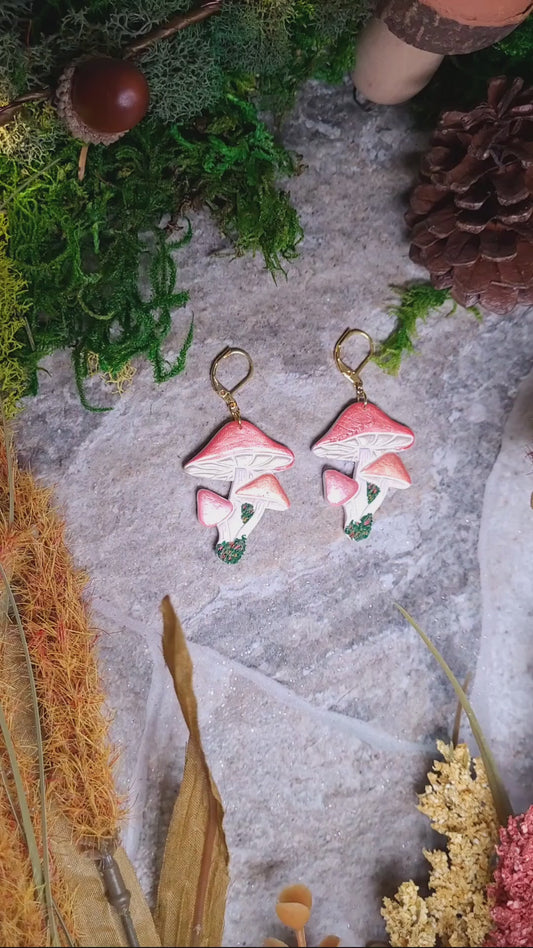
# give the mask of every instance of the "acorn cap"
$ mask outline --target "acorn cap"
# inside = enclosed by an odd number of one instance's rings
[[[76,62],[67,67],[60,78],[56,92],[56,102],[58,114],[74,137],[88,144],[111,144],[119,139],[143,118],[149,106],[149,89],[143,73],[133,63],[108,57],[93,57]]]

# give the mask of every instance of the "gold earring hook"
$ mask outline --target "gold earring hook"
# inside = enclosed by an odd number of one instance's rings
[[[241,416],[239,408],[235,399],[235,393],[249,380],[253,373],[253,363],[249,354],[242,348],[228,346],[219,353],[213,361],[210,370],[210,375],[211,383],[215,391],[225,402],[231,414],[234,421],[241,423]],[[217,378],[217,371],[220,363],[225,359],[233,355],[242,355],[248,360],[248,369],[246,374],[230,389],[222,385]]]
[[[365,331],[360,329],[353,329],[347,328],[335,344],[334,351],[334,359],[338,369],[356,388],[356,401],[363,401],[366,406],[367,398],[360,376],[363,369],[374,354],[375,348],[373,340],[369,334]],[[353,335],[361,335],[367,340],[369,347],[369,352],[355,369],[348,366],[341,357],[341,349],[344,343]]]

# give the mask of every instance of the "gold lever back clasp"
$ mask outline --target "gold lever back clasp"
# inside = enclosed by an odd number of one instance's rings
[[[253,373],[253,363],[249,354],[243,348],[231,347],[228,346],[218,354],[211,364],[210,375],[211,383],[215,391],[225,402],[232,416],[233,420],[241,424],[241,414],[235,398],[235,393],[249,380]],[[248,362],[248,369],[245,375],[230,389],[222,385],[217,378],[217,371],[220,364],[223,360],[234,355],[241,355],[245,357]]]
[[[335,344],[334,351],[334,359],[338,369],[355,387],[356,391],[356,401],[363,401],[366,406],[367,398],[360,376],[363,369],[374,354],[375,350],[374,342],[369,334],[363,330],[359,329],[353,329],[347,328]],[[353,335],[361,335],[367,340],[369,347],[369,352],[355,369],[348,366],[341,357],[341,349],[345,342]]]

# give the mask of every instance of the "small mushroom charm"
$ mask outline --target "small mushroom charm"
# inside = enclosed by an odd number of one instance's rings
[[[344,507],[345,517],[344,531],[351,539],[360,540],[368,536],[372,526],[374,513],[381,506],[389,487],[404,488],[410,486],[411,480],[401,460],[394,452],[408,448],[414,443],[414,434],[408,427],[395,421],[385,414],[378,406],[357,400],[344,410],[325,435],[314,444],[312,450],[319,457],[348,461],[354,464],[351,479],[337,470],[326,470],[324,474],[324,489],[326,500],[332,505]],[[355,491],[350,491],[349,482],[355,485]]]
[[[215,550],[219,559],[232,564],[238,562],[244,554],[248,537],[259,522],[267,509],[282,511],[290,506],[289,499],[273,472],[286,469],[294,463],[294,454],[289,448],[272,440],[257,427],[245,420],[229,422],[220,429],[203,449],[183,466],[187,473],[212,479],[228,480],[232,482],[229,496],[225,498],[211,490],[199,489],[197,496],[198,521],[207,526],[217,526],[219,535]]]
[[[291,504],[275,473],[289,468],[294,462],[294,454],[288,447],[273,440],[253,424],[241,418],[234,394],[251,376],[253,369],[250,357],[244,350],[228,347],[219,354],[212,363],[210,375],[214,390],[226,402],[233,419],[220,428],[201,451],[184,464],[185,471],[194,476],[231,481],[231,488],[227,498],[202,487],[197,494],[197,518],[204,526],[218,526],[218,538],[214,551],[222,561],[231,564],[237,563],[245,553],[248,537],[261,520],[266,510],[285,511]],[[234,355],[244,356],[248,361],[248,372],[231,391],[217,380],[217,368],[221,360]]]
[[[339,416],[326,433],[311,448],[318,457],[347,462],[353,464],[351,477],[335,469],[326,469],[323,476],[325,500],[333,506],[344,506],[344,532],[352,540],[361,540],[369,536],[374,516],[390,488],[403,489],[410,486],[411,479],[402,461],[395,452],[410,448],[414,442],[414,435],[411,429],[391,418],[377,406],[368,402],[360,378],[360,371],[374,352],[373,343],[368,334],[361,330],[346,330],[335,345],[334,356],[338,368],[356,387],[356,399]],[[369,353],[356,370],[351,369],[340,357],[340,351],[345,340],[355,334],[363,335],[369,342]]]

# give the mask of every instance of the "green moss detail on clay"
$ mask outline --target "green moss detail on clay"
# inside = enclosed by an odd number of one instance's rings
[[[367,502],[372,503],[380,493],[380,489],[377,484],[367,483]]]
[[[373,520],[372,514],[366,514],[359,522],[353,521],[350,522],[344,531],[349,538],[355,541],[359,541],[368,537],[371,531]]]
[[[241,504],[241,519],[245,525],[252,517],[254,512],[254,508],[252,504],[248,503]]]
[[[242,536],[231,542],[226,541],[216,544],[215,551],[218,557],[224,562],[230,564],[235,564],[241,559],[245,552],[246,548],[246,537]]]

